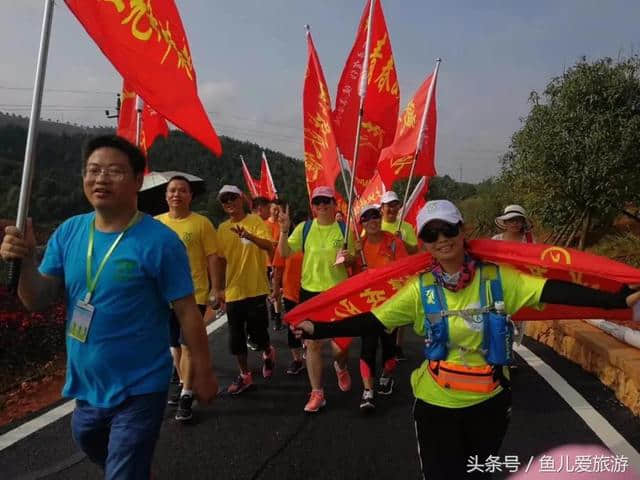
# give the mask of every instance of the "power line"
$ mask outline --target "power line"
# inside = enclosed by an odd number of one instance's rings
[[[110,95],[114,95],[118,92],[111,91],[95,90],[83,90],[67,89],[63,89],[45,88],[44,91],[49,92],[60,93],[83,94],[91,94]],[[33,87],[16,87],[6,86],[0,85],[0,90],[25,91],[33,91]]]

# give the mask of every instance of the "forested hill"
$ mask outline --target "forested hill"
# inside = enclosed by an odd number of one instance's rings
[[[36,166],[29,214],[40,224],[56,224],[69,216],[90,210],[81,189],[81,164],[80,155],[82,144],[95,132],[76,128],[62,129],[56,134],[52,128],[42,131],[38,136]],[[218,223],[223,214],[214,198],[221,186],[227,183],[234,184],[245,190],[239,155],[243,156],[254,178],[259,177],[262,148],[258,145],[221,136],[223,155],[218,159],[198,143],[182,133],[174,130],[167,139],[160,139],[155,142],[149,154],[151,169],[159,171],[172,170],[184,171],[201,177],[206,181],[207,192],[194,202],[194,210],[205,211]],[[6,123],[0,127],[0,218],[15,218],[16,213],[27,131],[24,126]],[[307,207],[306,188],[304,181],[304,168],[302,162],[278,152],[265,149],[276,187],[282,197],[289,199],[294,206]]]

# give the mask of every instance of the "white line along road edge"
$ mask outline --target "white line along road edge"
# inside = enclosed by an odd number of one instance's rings
[[[610,423],[588,403],[586,399],[578,392],[563,378],[539,357],[522,345],[514,345],[514,350],[540,375],[544,378],[585,422],[589,427],[613,453],[624,456],[629,459],[629,464],[636,472],[640,472],[640,455]]]
[[[0,436],[0,451],[5,449],[41,429],[50,424],[71,413],[75,406],[75,401],[71,400],[11,430]],[[206,327],[207,336],[211,334],[224,325],[227,321],[227,314],[214,321]]]

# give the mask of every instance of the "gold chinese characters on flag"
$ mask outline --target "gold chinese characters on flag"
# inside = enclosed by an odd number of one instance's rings
[[[221,155],[221,144],[198,96],[195,71],[187,38],[179,13],[173,0],[64,0],[68,6],[100,49],[128,83],[133,91],[140,95],[154,110],[208,148],[217,155]]]

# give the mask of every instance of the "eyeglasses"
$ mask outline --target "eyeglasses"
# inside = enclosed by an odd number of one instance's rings
[[[230,193],[226,193],[222,195],[221,195],[219,199],[221,203],[226,204],[224,203],[229,203],[235,201],[239,196],[236,194]]]
[[[325,204],[325,205],[330,204],[334,201],[332,197],[321,196],[317,196],[312,199],[312,205],[317,206]]]
[[[112,167],[104,168],[96,166],[90,166],[83,170],[83,175],[85,179],[89,179],[93,180],[98,178],[100,175],[104,175],[106,177],[115,181],[122,181],[125,177],[127,173],[126,171],[116,167]]]
[[[366,222],[373,219],[380,219],[381,215],[379,211],[375,210],[372,210],[365,213],[360,217],[360,221],[362,222]]]
[[[432,243],[437,241],[441,232],[446,238],[453,238],[459,235],[460,231],[460,227],[459,224],[455,224],[443,223],[442,225],[433,227],[424,227],[420,233],[420,237],[424,242],[428,243]]]

